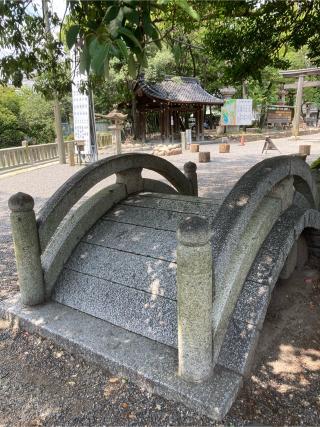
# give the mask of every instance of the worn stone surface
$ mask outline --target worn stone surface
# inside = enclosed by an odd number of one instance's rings
[[[242,375],[247,375],[250,369],[259,335],[259,331],[256,326],[236,319],[230,322],[219,356],[218,363],[222,366],[235,372]]]
[[[103,217],[106,219],[119,222],[136,225],[151,227],[156,229],[163,230],[176,231],[179,223],[187,218],[190,214],[165,210],[159,210],[155,211],[154,209],[125,205],[119,205]]]
[[[64,265],[69,258],[77,244],[87,232],[107,210],[126,196],[126,189],[124,185],[119,184],[115,184],[101,190],[87,200],[77,209],[65,218],[65,220],[55,232],[55,238],[51,240],[41,258],[41,262],[44,273],[44,278],[46,290],[46,296],[49,297],[56,281]]]
[[[233,314],[233,318],[255,325],[259,328],[262,326],[267,309],[270,298],[270,290],[269,286],[263,285],[247,280],[244,284],[240,294],[235,308]]]
[[[214,347],[215,359],[218,353],[231,316],[238,298],[239,294],[258,252],[263,242],[281,213],[281,201],[275,198],[266,197],[252,216],[250,221],[245,231],[237,243],[236,241],[224,268],[226,272],[223,277],[219,276],[216,271],[215,281],[216,279],[216,293],[213,305]]]
[[[177,233],[178,242],[177,255],[177,296],[178,326],[178,343],[179,375],[185,379],[194,382],[203,381],[209,378],[212,372],[213,365],[212,338],[212,302],[214,294],[212,252],[210,242],[210,229],[208,221],[200,217],[192,216],[179,225]]]
[[[297,246],[297,242],[294,242],[294,243],[287,257],[279,277],[282,279],[288,279],[294,271],[296,267],[297,263],[297,257],[298,253]]]
[[[143,191],[143,180],[141,175],[142,169],[143,168],[137,168],[133,169],[130,169],[119,172],[116,175],[116,181],[117,183],[125,185],[127,194],[129,195],[130,194],[139,192]]]
[[[85,242],[81,242],[72,256],[66,265],[67,268],[103,279],[112,281],[120,284],[147,292],[155,296],[163,296],[172,299],[176,299],[176,263],[128,252],[123,252],[98,245],[89,244]]]
[[[252,265],[249,273],[247,279],[264,285],[273,286],[275,278],[277,278],[281,270],[286,258],[286,255],[283,251],[283,247],[284,243],[290,247],[293,245],[295,240],[294,231],[292,224],[287,224],[283,218],[280,218],[275,224],[271,232],[265,241],[259,252],[255,262]]]
[[[201,216],[211,218],[213,218],[217,211],[221,203],[215,203],[206,199],[199,201],[199,199],[187,200],[182,199],[177,197],[177,198],[158,197],[158,194],[154,196],[142,194],[137,196],[131,197],[123,201],[123,204],[145,207],[149,208],[165,210],[179,212]]]
[[[174,349],[123,329],[106,322],[57,303],[51,303],[31,309],[25,309],[15,300],[0,302],[0,314],[8,318],[30,332],[40,334],[51,339],[71,352],[77,352],[89,361],[94,362],[106,367],[115,374],[126,376],[137,383],[148,387],[154,392],[183,403],[216,420],[221,420],[230,408],[242,384],[242,376],[220,366],[216,367],[209,382],[197,384],[191,384],[181,379],[176,375],[177,365],[177,351]]]
[[[311,205],[315,203],[318,198],[315,182],[311,174],[310,169],[306,163],[298,157],[290,156],[277,156],[279,157],[267,159],[259,163],[252,168],[245,174],[241,178],[226,198],[220,208],[215,219],[213,229],[213,243],[214,257],[216,264],[216,274],[219,276],[224,270],[233,247],[234,242],[237,242],[245,229],[254,211],[265,196],[268,195],[274,186],[290,175],[294,175],[294,185],[297,191],[301,192],[309,201]]]
[[[134,211],[133,220],[138,216],[143,226],[128,223],[128,219],[119,218],[115,221],[104,218],[94,226],[79,245],[68,262],[64,274],[60,277],[56,291],[55,299],[66,304],[123,327],[172,346],[177,346],[176,293],[176,263],[176,232],[157,229],[158,224],[166,219],[174,221],[176,227],[179,219],[191,217],[188,213],[169,210],[180,204],[180,210],[188,210],[186,205],[192,203],[188,200],[170,198],[160,198],[160,203],[165,203],[168,210],[151,208],[142,208],[125,204],[116,206],[111,213],[116,213],[120,210]],[[99,299],[98,287],[101,293],[105,286],[108,290],[107,294]],[[208,203],[203,201],[191,209],[207,207]],[[156,197],[147,197],[145,199],[155,205]],[[75,280],[69,270],[77,272]],[[130,310],[124,310],[129,301]],[[141,196],[136,196],[133,200],[140,200]],[[211,330],[211,316],[209,316],[209,324]],[[124,305],[118,304],[118,297]],[[90,280],[95,284],[93,289]],[[166,215],[161,217],[158,213]],[[144,215],[147,211],[149,216]]]
[[[189,202],[193,205],[194,203],[199,204],[203,204],[207,205],[208,204],[215,203],[216,199],[217,198],[211,199],[213,198],[203,197],[199,197],[195,199],[194,196],[191,196],[179,194],[170,194],[156,193],[156,194],[148,192],[143,192],[145,193],[138,195],[140,196],[153,198],[157,198],[166,199],[174,201],[184,201]],[[219,201],[218,204],[222,204]]]
[[[176,233],[172,231],[167,231],[155,229],[150,227],[146,227],[106,220],[101,220],[87,235],[84,239],[86,242],[96,244],[102,246],[142,255],[149,256],[169,261],[176,261]]]
[[[291,170],[291,164],[289,156],[280,156],[274,159],[267,159],[251,168],[246,174],[241,177],[237,184],[228,195],[219,209],[214,222],[213,233],[213,248],[217,275],[222,274],[228,265],[228,259],[233,249],[234,243],[238,241],[250,220],[253,213],[264,198],[278,182],[289,175]]]
[[[153,179],[147,178],[143,178],[143,190],[144,192],[148,191],[154,193],[176,194],[178,194],[177,192],[172,186],[165,183],[164,182]]]
[[[292,205],[295,190],[293,184],[294,184],[294,180],[292,176],[290,176],[281,181],[271,190],[270,197],[274,197],[279,199],[281,201],[281,205],[282,211],[284,211]]]
[[[305,266],[308,260],[308,258],[309,254],[307,241],[304,235],[300,235],[299,239],[297,241],[297,260],[296,267],[298,271],[302,271]]]
[[[38,224],[41,248],[44,250],[55,231],[65,216],[78,200],[100,181],[114,174],[120,173],[129,169],[136,169],[143,168],[152,170],[158,173],[167,179],[180,193],[192,195],[189,181],[181,171],[168,161],[149,154],[135,153],[129,153],[127,154],[117,155],[102,159],[80,170],[65,182],[46,203],[42,208],[38,217]]]
[[[177,335],[176,302],[161,296],[129,287],[110,281],[101,279],[96,277],[71,270],[65,269],[55,289],[54,300],[83,312],[107,321],[111,323],[168,345],[173,346],[177,346]]]
[[[9,199],[9,206],[11,210],[10,218],[18,276],[22,303],[30,306],[42,303],[44,300],[44,284],[40,256],[40,250],[38,232],[36,222],[35,214],[33,210],[34,202],[32,197],[23,193],[17,193]]]

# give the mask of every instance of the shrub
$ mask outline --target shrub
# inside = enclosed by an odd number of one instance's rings
[[[0,104],[0,148],[6,148],[14,146],[20,145],[24,137],[24,134],[20,127],[19,121],[15,114],[6,107]]]

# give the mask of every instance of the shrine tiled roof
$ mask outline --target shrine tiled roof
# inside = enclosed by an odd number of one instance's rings
[[[153,83],[149,83],[142,77],[140,77],[137,83],[136,89],[140,89],[147,97],[174,103],[186,103],[214,105],[222,105],[224,100],[210,94],[202,87],[197,79],[193,77],[167,77],[161,82]]]

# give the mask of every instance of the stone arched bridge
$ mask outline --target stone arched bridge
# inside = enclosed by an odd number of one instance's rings
[[[20,301],[5,301],[5,308],[9,316],[20,319],[22,326],[57,340],[62,345],[139,382],[147,382],[154,391],[187,404],[215,419],[221,419],[231,406],[250,367],[273,289],[279,277],[288,277],[295,268],[298,254],[315,251],[320,228],[319,193],[316,180],[301,156],[282,156],[264,160],[244,174],[223,202],[197,197],[196,164],[186,163],[184,174],[166,160],[148,154],[125,154],[104,159],[81,170],[68,180],[47,202],[36,219],[33,210],[33,198],[21,193],[12,196],[9,203],[21,293]],[[116,183],[101,190],[88,198],[82,198],[93,186],[115,173]],[[150,169],[161,175],[167,182],[142,178],[142,169]]]

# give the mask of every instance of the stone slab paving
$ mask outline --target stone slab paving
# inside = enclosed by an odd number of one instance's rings
[[[154,295],[164,296],[170,299],[176,299],[175,278],[176,263],[152,257],[130,252],[121,251],[100,245],[87,244],[84,240],[77,247],[74,254],[66,264],[66,268],[85,274],[90,274],[98,278],[109,280],[122,285],[132,287]]]
[[[87,243],[94,244],[119,250],[164,260],[171,261],[175,261],[176,257],[176,235],[175,231],[152,228],[151,226],[141,226],[125,223],[105,220],[101,220],[87,235],[84,239]]]
[[[129,286],[124,286],[114,282],[101,279],[95,276],[76,272],[76,271],[65,269],[60,277],[53,299],[58,302],[119,326],[125,329],[171,346],[177,346],[177,336],[176,327],[177,323],[176,312],[176,302],[164,297],[139,290]]]
[[[127,199],[120,203],[121,204],[136,206],[146,208],[157,209],[157,211],[162,210],[174,212],[178,212],[208,217],[212,217],[217,211],[221,203],[213,204],[211,200],[206,198],[195,200],[191,198],[186,197],[178,200],[171,195],[171,197],[164,197],[167,195],[157,195],[161,197],[153,198],[151,194],[144,194],[131,197]]]
[[[179,223],[191,215],[187,213],[164,210],[157,210],[155,215],[155,209],[137,206],[122,204],[124,205],[119,205],[106,214],[102,219],[128,224],[136,225],[145,227],[149,227],[153,229],[176,232]]]
[[[85,237],[70,258],[59,280],[53,300],[79,310],[170,346],[177,347],[177,319],[176,294],[176,231],[178,224],[192,213],[207,215],[212,219],[217,207],[209,200],[205,199],[196,203],[191,199],[174,195],[167,199],[154,194],[145,197],[139,196],[130,199],[131,204],[122,203],[116,206],[95,225]],[[145,199],[148,207],[141,207],[134,203]],[[160,205],[167,209],[155,209]]]

